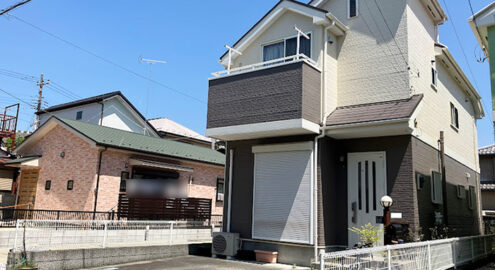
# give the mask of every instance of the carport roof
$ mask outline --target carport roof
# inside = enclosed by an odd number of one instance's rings
[[[25,157],[14,159],[7,161],[3,162],[4,165],[13,164],[18,164],[20,163],[29,161],[40,158],[42,156],[28,156],[30,157]]]

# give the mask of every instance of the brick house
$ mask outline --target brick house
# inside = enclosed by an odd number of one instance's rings
[[[119,194],[126,193],[126,182],[142,179],[164,179],[180,184],[187,197],[207,198],[212,200],[212,213],[221,215],[223,207],[224,154],[208,148],[136,133],[119,129],[56,117],[49,119],[15,150],[19,159],[6,162],[6,165],[20,168],[17,204],[33,203],[35,209],[73,210],[84,211],[109,211],[117,209]]]
[[[309,265],[312,260],[316,261],[320,250],[328,251],[352,247],[361,240],[349,228],[370,224],[380,226],[380,217],[384,212],[379,199],[386,194],[393,198],[392,223],[410,230],[416,238],[423,233],[429,239],[431,227],[446,225],[455,230],[454,236],[479,234],[482,228],[479,203],[479,169],[476,121],[484,116],[479,95],[446,47],[439,42],[438,29],[447,19],[438,0],[314,0],[307,3],[291,0],[281,0],[219,58],[224,69],[212,74],[209,84],[206,136],[226,141],[226,201],[224,213],[224,231],[240,234],[243,250],[278,250],[279,262]]]

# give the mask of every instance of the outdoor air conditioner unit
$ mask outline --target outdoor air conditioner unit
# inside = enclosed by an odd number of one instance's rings
[[[232,257],[236,255],[239,248],[239,233],[218,232],[214,232],[212,239],[212,255],[223,255],[228,257]]]

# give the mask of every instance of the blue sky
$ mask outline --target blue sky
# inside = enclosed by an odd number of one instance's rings
[[[205,131],[208,81],[211,72],[223,69],[218,63],[218,58],[224,51],[223,44],[232,44],[273,6],[278,0],[256,0],[242,1],[238,0],[142,1],[92,1],[32,0],[32,2],[15,10],[12,14],[36,26],[142,75],[147,76],[148,66],[138,61],[138,57],[166,60],[167,64],[157,64],[153,66],[152,78],[195,99],[193,99],[156,85],[151,84],[151,95],[147,117],[167,117],[201,133]],[[86,97],[117,90],[122,91],[144,115],[146,108],[146,97],[147,81],[81,51],[13,18],[4,15],[0,20],[0,70],[8,70],[36,76],[44,72],[45,77],[82,97]],[[491,116],[489,70],[488,63],[478,63],[475,56],[482,54],[467,21],[471,14],[467,0],[447,1],[450,14],[448,21],[440,27],[440,41],[447,46],[483,97],[483,105],[487,116],[478,122],[479,146],[492,144],[494,139]],[[33,102],[38,92],[36,83],[0,75],[0,88],[10,92],[26,101]],[[73,100],[47,87],[44,91],[45,100],[49,106]],[[19,129],[27,130],[34,118],[33,110],[21,103]],[[0,108],[17,101],[0,92]],[[492,0],[471,0],[476,11],[489,4]],[[452,23],[456,27],[467,57],[466,61],[453,30]],[[9,0],[0,3],[0,10],[17,1]],[[445,8],[445,2],[440,0],[441,5]],[[468,63],[472,70],[472,75],[468,68]]]

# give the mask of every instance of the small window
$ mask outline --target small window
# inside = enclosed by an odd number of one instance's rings
[[[352,18],[358,16],[358,0],[348,0],[348,18]]]
[[[450,103],[450,107],[451,121],[451,126],[457,128],[455,129],[459,129],[458,109],[455,107],[453,103]]]
[[[217,178],[217,201],[223,201],[224,199],[224,179],[222,178]]]
[[[120,190],[121,192],[125,192],[126,190],[126,180],[129,179],[129,172],[125,171],[122,171],[121,174],[120,186]]]
[[[76,114],[76,120],[81,120],[82,118],[83,111],[78,111]]]
[[[438,76],[437,70],[433,67],[432,67],[431,71],[432,81],[432,85],[436,87],[437,86]]]
[[[284,56],[284,41],[272,44],[263,46],[263,62],[268,61],[276,59],[283,58]]]
[[[45,190],[50,190],[51,188],[51,180],[46,180],[45,185]]]
[[[432,172],[431,183],[431,197],[432,203],[437,204],[441,204],[443,203],[442,184],[442,174],[436,171]]]
[[[473,186],[469,186],[469,198],[468,203],[469,209],[474,210],[476,205],[476,196],[475,187]]]
[[[68,180],[67,183],[67,190],[73,190],[74,184],[74,180]]]
[[[466,191],[464,185],[457,185],[457,198],[462,199],[464,199],[466,196]]]

